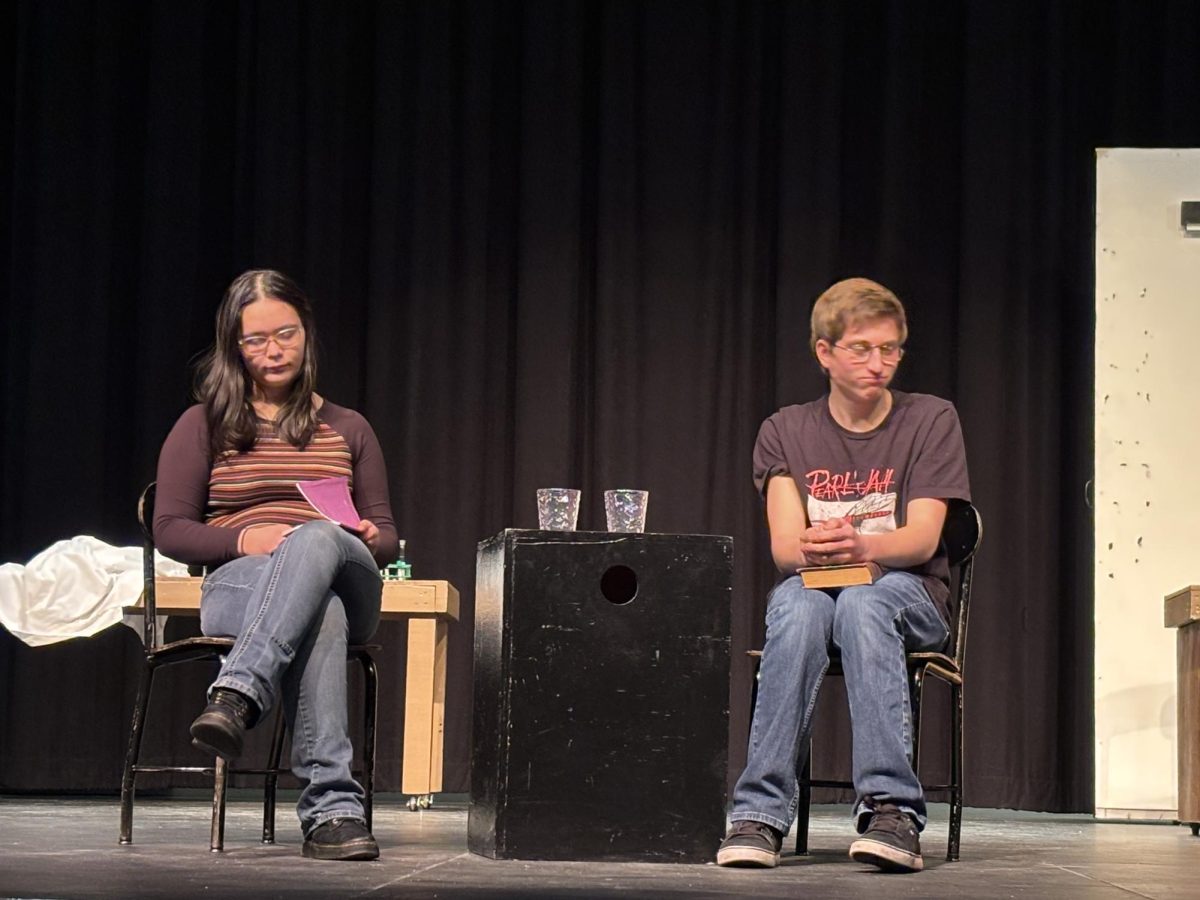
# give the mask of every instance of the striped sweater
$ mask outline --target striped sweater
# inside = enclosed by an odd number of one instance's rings
[[[380,529],[380,545],[375,557],[382,566],[396,557],[397,548],[396,531],[390,508],[386,472],[378,440],[366,420],[357,413],[325,401],[318,414],[319,428],[308,445],[300,450],[278,436],[272,423],[260,420],[256,442],[249,451],[224,453],[214,461],[209,459],[207,426],[202,405],[193,406],[182,415],[164,442],[158,467],[154,531],[157,545],[166,555],[187,563],[214,566],[237,556],[238,536],[246,527],[257,524],[301,524],[321,517],[300,495],[295,482],[337,476],[348,477],[356,508],[362,517],[370,520]]]

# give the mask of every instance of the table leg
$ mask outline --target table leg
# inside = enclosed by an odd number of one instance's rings
[[[402,768],[402,792],[413,796],[433,794],[442,790],[446,664],[448,633],[446,623],[432,618],[412,618],[408,626],[408,652],[405,697],[405,720]]]
[[[1177,815],[1180,821],[1192,823],[1200,822],[1200,621],[1191,621],[1177,630],[1177,712],[1178,792]]]

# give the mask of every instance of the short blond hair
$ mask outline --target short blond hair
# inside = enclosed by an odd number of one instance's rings
[[[810,350],[816,355],[816,342],[822,338],[832,344],[840,340],[848,328],[866,321],[889,318],[895,321],[899,330],[899,340],[902,345],[907,339],[907,323],[903,304],[893,292],[879,283],[859,276],[839,281],[828,288],[820,295],[814,304],[811,316]]]

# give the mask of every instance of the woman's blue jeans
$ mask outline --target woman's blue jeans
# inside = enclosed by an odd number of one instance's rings
[[[735,786],[730,821],[757,820],[787,833],[795,816],[798,794],[796,772],[799,753],[807,752],[813,714],[821,684],[828,668],[830,645],[839,649],[849,705],[852,734],[852,775],[857,797],[853,813],[857,830],[865,830],[873,806],[889,802],[912,814],[923,829],[927,813],[922,788],[912,766],[912,721],[905,652],[940,650],[948,638],[948,629],[918,577],[908,572],[889,572],[874,584],[824,592],[804,588],[800,576],[792,576],[775,587],[767,601],[766,634],[746,767]]]
[[[291,770],[305,783],[297,808],[304,835],[333,817],[364,818],[362,789],[351,774],[353,752],[347,729],[347,645],[366,641],[376,630],[380,616],[381,578],[370,552],[358,537],[330,522],[316,521],[302,525],[286,537],[273,554],[239,557],[210,572],[203,583],[200,626],[205,635],[237,638],[212,687],[234,689],[257,703],[262,721],[281,699],[291,737]]]

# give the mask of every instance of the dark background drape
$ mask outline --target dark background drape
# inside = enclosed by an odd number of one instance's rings
[[[133,506],[168,429],[189,401],[189,360],[207,345],[220,292],[245,267],[278,267],[300,280],[318,304],[323,394],[368,416],[388,456],[393,504],[417,577],[448,578],[462,590],[464,619],[453,628],[446,733],[446,790],[466,790],[470,740],[471,625],[475,542],[506,527],[535,525],[534,488],[559,484],[583,489],[582,528],[603,527],[601,490],[622,485],[650,490],[650,530],[732,534],[735,550],[731,773],[743,762],[751,669],[742,652],[761,641],[764,597],[773,580],[761,507],[750,481],[749,457],[759,422],[779,406],[819,396],[824,385],[806,347],[811,300],[834,279],[860,273],[887,283],[908,303],[912,336],[897,386],[953,398],[963,421],[975,498],[987,524],[972,613],[966,740],[967,803],[1060,811],[1092,808],[1092,531],[1083,491],[1091,469],[1093,148],[1200,144],[1200,6],[1194,3],[624,2],[18,2],[0,11],[0,282],[3,286],[0,482],[0,560],[22,562],[57,539],[87,532],[121,545],[138,542]],[[134,692],[139,641],[120,625],[94,638],[34,650],[0,632],[0,790],[114,791]],[[384,682],[380,788],[398,791],[404,632],[390,623],[381,630]],[[156,698],[162,717],[146,752],[182,759],[204,678],[178,677]],[[833,709],[816,742],[819,761],[836,770],[848,744]]]

